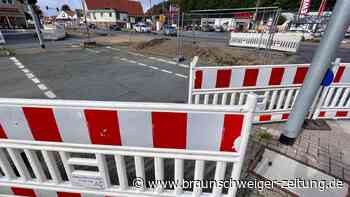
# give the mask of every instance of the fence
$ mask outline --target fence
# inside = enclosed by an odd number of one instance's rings
[[[2,33],[0,29],[0,44],[6,44],[6,42]]]
[[[208,67],[196,67],[198,57],[196,57],[191,64],[189,92],[189,96],[188,103],[200,104],[233,105],[243,105],[246,101],[246,95],[250,93],[258,95],[256,114],[254,120],[255,123],[262,123],[288,120],[289,115],[293,106],[308,70],[310,64],[270,65],[238,66]],[[335,75],[333,83],[330,87],[321,88],[318,94],[321,99],[316,99],[310,111],[309,118],[348,118],[349,104],[350,69],[350,64],[342,63],[338,59],[333,68]]]
[[[212,180],[224,180],[228,173],[233,180],[239,179],[244,156],[248,141],[256,100],[255,96],[250,95],[245,106],[219,106],[172,104],[128,103],[48,100],[0,99],[0,176],[0,192],[7,194],[39,196],[79,196],[84,194],[138,196],[190,196],[207,196],[200,186],[194,186],[193,190],[187,190],[178,185],[174,188],[168,188],[160,184],[153,188],[145,183],[136,188],[131,183],[136,177],[144,181],[151,180],[161,181],[169,178],[182,183],[186,174],[193,173],[193,180],[204,180],[204,170],[208,162],[215,162],[215,174]],[[223,187],[217,184],[211,192],[214,197],[223,195]],[[235,196],[237,188],[233,186],[226,192],[229,196]],[[194,167],[189,169],[188,161],[196,162]],[[154,165],[154,170],[149,168]]]
[[[271,36],[267,33],[236,33],[232,32],[231,35],[229,43],[230,46],[246,47],[257,48],[269,48],[270,43],[271,45],[271,49],[275,50],[291,52],[297,52],[298,49],[300,45],[300,43],[302,39],[302,35],[296,34],[281,33],[277,33],[273,36],[273,40],[269,42],[269,37]]]

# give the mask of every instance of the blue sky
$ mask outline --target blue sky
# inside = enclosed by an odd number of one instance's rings
[[[81,0],[38,0],[38,2],[43,11],[44,11],[45,15],[52,15],[56,14],[56,11],[52,10],[49,11],[49,13],[46,9],[46,5],[47,6],[54,8],[58,7],[59,8],[62,6],[60,5],[67,3],[72,8],[81,8]],[[147,10],[150,6],[150,1],[148,0],[138,0],[142,3],[144,10]],[[162,1],[163,0],[151,0],[152,4],[152,5],[158,3]]]

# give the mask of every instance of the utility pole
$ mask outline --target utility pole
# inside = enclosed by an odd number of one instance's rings
[[[350,0],[337,0],[333,13],[326,30],[325,34],[322,38],[320,45],[315,54],[312,63],[300,92],[297,98],[284,131],[280,138],[280,142],[284,144],[291,145],[293,144],[300,133],[306,116],[316,96],[322,81],[335,56],[336,51],[342,40],[350,23]]]
[[[36,31],[40,44],[41,48],[45,48],[44,40],[42,34],[40,27],[40,25],[39,18],[35,12],[33,7],[34,7],[37,2],[37,0],[28,0],[28,8],[32,16],[34,23],[34,24]]]

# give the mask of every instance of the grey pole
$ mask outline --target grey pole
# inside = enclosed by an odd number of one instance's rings
[[[335,56],[336,50],[344,37],[347,29],[350,23],[350,0],[337,0],[333,13],[326,30],[325,34],[322,39],[320,45],[315,54],[310,68],[303,85],[297,98],[295,104],[293,108],[286,126],[280,138],[281,143],[289,145],[293,144],[301,131],[304,120],[315,98],[320,87],[320,85],[326,73],[328,68],[330,68],[332,60]]]
[[[34,24],[36,31],[40,44],[41,48],[45,48],[45,45],[43,39],[44,41],[42,34],[42,33],[40,29],[40,24],[38,18],[38,17],[35,12],[33,8],[33,5],[32,4],[28,4],[28,8],[31,13],[34,23]]]

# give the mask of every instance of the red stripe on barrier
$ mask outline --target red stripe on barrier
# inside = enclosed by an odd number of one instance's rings
[[[341,79],[345,70],[345,66],[340,66],[338,70],[334,79],[335,84],[336,83],[340,82]]]
[[[116,111],[98,110],[84,110],[85,114],[89,131],[91,141],[93,144],[108,145],[121,145],[121,138],[120,133],[117,113]]]
[[[326,113],[327,112],[320,112],[319,115],[319,117],[325,117]]]
[[[199,70],[195,72],[195,87],[193,88],[197,89],[201,89],[202,85],[203,73],[204,72]]]
[[[216,84],[216,88],[225,88],[229,87],[230,83],[231,76],[232,70],[218,70],[217,73]]]
[[[239,137],[240,137],[241,133],[243,127],[244,115],[225,115],[224,120],[224,124],[222,137],[221,142],[220,151],[232,152],[236,152],[235,148],[233,148],[235,140]]]
[[[169,148],[182,149],[186,149],[187,119],[187,113],[179,113],[159,112],[152,112],[153,135],[153,144],[155,148]]]
[[[80,197],[82,196],[78,193],[74,193],[62,192],[57,192],[57,196],[60,197]]]
[[[305,78],[308,71],[308,67],[298,67],[297,69],[293,83],[294,84],[301,84],[303,83]]]
[[[348,116],[348,112],[346,111],[339,111],[336,113],[336,117],[347,117]]]
[[[61,138],[57,124],[55,119],[53,110],[48,108],[37,108],[23,107],[23,111],[27,120],[29,126],[34,139],[38,141],[47,141],[58,142],[62,142],[62,138]]]
[[[0,123],[0,138],[3,139],[7,139],[7,136],[2,126],[1,125]]]
[[[285,70],[285,68],[272,68],[269,84],[270,85],[280,85],[282,81],[284,72]]]
[[[271,121],[272,115],[262,115],[259,117],[259,121],[263,122],[267,121]]]
[[[282,120],[288,120],[289,118],[289,114],[283,114],[282,116]]]
[[[12,187],[11,188],[11,189],[15,195],[22,196],[32,197],[36,197],[36,196],[35,192],[31,189],[22,188]]]
[[[255,86],[256,84],[259,71],[259,69],[246,69],[245,74],[243,86]]]

